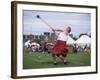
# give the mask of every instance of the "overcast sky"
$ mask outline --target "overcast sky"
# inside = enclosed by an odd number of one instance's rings
[[[91,14],[87,13],[78,13],[62,12],[58,12],[42,11],[37,11],[27,10],[23,10],[23,33],[26,34],[43,34],[43,32],[52,32],[51,30],[46,24],[36,17],[38,15],[40,15],[42,19],[43,19],[48,23],[54,28],[59,29],[59,28],[61,29],[65,27],[70,26],[72,28],[72,32],[71,33],[75,35],[73,36],[76,36],[80,34],[81,33],[91,33]]]

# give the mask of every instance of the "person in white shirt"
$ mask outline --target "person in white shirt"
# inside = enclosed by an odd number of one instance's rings
[[[31,40],[29,40],[25,42],[25,47],[28,48],[31,46],[30,41]]]
[[[32,42],[33,41],[29,40],[24,43],[25,49],[28,53],[29,52],[30,55],[32,51]]]
[[[67,63],[66,56],[67,58],[68,49],[66,43],[67,43],[68,35],[71,31],[71,27],[68,27],[62,30],[58,29],[51,29],[55,32],[57,32],[55,31],[60,32],[58,36],[57,40],[54,46],[53,45],[53,49],[52,47],[50,51],[52,55],[54,61],[53,64],[57,64],[56,59],[56,57],[59,57],[65,65]]]

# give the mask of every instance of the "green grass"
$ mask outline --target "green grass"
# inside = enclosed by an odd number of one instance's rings
[[[91,64],[90,53],[84,53],[80,52],[76,54],[74,53],[69,53],[67,59],[68,57],[67,61],[68,59],[68,63],[66,64],[61,63],[61,61],[58,57],[57,59],[58,63],[57,65],[53,65],[52,62],[53,62],[52,57],[50,54],[46,53],[45,54],[36,52],[31,54],[27,53],[24,53],[23,58],[23,69],[27,69],[42,68],[50,68],[57,67],[55,68],[60,67],[68,67],[83,66],[90,66]]]

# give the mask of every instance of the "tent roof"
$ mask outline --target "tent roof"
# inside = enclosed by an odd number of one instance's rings
[[[80,44],[90,44],[91,42],[91,38],[90,37],[86,35],[82,35],[80,38],[75,41],[75,43]]]
[[[68,37],[67,44],[74,44],[75,42],[74,38],[73,40],[69,35]]]

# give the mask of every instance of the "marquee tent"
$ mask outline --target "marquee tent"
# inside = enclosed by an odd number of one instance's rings
[[[82,36],[74,42],[77,44],[90,44],[91,42],[91,38],[89,36],[85,35]]]
[[[68,37],[67,44],[75,44],[75,40],[73,39],[69,36]]]

